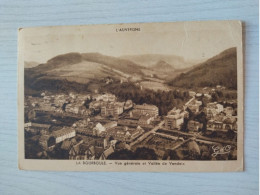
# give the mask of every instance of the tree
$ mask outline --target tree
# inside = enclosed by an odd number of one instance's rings
[[[141,147],[143,148],[137,148],[134,154],[134,155],[135,160],[157,160],[157,156],[154,150],[152,149],[148,149],[150,148]]]
[[[179,129],[183,132],[188,132],[188,127],[187,129],[188,123],[189,120],[186,118],[184,118],[184,121],[182,125],[181,124],[181,129]]]
[[[108,159],[113,160],[134,160],[134,155],[132,151],[126,149],[122,149],[124,150],[116,151],[110,155],[109,154]]]
[[[235,137],[235,132],[233,130],[229,129],[228,128],[227,134],[226,134],[229,139],[234,139]]]
[[[196,116],[196,120],[203,124],[201,131],[204,133],[206,132],[207,128],[207,121],[206,114],[203,112],[200,113],[200,114]]]
[[[212,102],[217,102],[219,98],[217,94],[218,93],[213,93],[211,97],[212,97]]]

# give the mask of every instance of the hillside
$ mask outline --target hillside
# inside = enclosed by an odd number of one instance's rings
[[[170,55],[154,54],[146,54],[142,55],[132,55],[122,56],[119,58],[130,60],[135,63],[143,66],[149,68],[153,66],[156,62],[163,61],[169,64],[170,65],[174,66],[175,69],[181,69],[189,67],[193,65],[192,63],[188,62],[185,61],[183,57],[178,56],[174,55]]]
[[[66,53],[68,54],[59,55],[49,60],[45,63],[31,68],[25,68],[25,83],[26,87],[34,90],[57,89],[71,89],[78,85],[75,83],[82,84],[96,83],[99,81],[106,78],[111,78],[118,81],[121,80],[139,80],[143,77],[143,72],[142,72],[145,68],[138,65],[128,60],[118,58],[104,55],[97,53],[86,53],[82,54],[78,53]],[[70,85],[71,83],[71,87],[67,87]]]
[[[35,67],[30,68],[31,77],[38,77],[38,75],[44,75],[50,78],[60,79],[60,78],[83,83],[87,83],[89,80],[94,78],[97,79],[111,76],[119,80],[123,78],[125,79],[129,78],[133,76],[139,76],[139,77],[143,75],[142,71],[144,68],[128,60],[107,56],[97,53],[86,53],[82,54],[78,53],[66,53],[68,54],[59,55],[47,61],[47,63],[41,64]]]
[[[115,57],[108,56],[97,53],[84,53],[86,54],[82,54],[82,59],[86,61],[99,63],[118,70],[126,73],[133,74],[141,74],[141,73],[140,69],[143,68],[143,67],[129,60]]]
[[[195,66],[190,71],[181,74],[169,82],[169,85],[179,87],[191,88],[196,87],[214,87],[217,85],[221,85],[226,87],[230,89],[237,89],[237,57],[236,48],[230,48],[213,57],[202,63]]]
[[[72,65],[78,64],[84,62],[85,62],[86,66],[89,64],[86,62],[91,62],[99,64],[107,67],[108,68],[116,69],[123,72],[132,74],[137,73],[135,74],[139,74],[141,73],[140,69],[144,67],[142,67],[128,60],[118,58],[104,55],[97,53],[69,53],[65,54],[59,55],[49,60],[45,64],[41,64],[35,67],[33,67],[33,71],[38,72],[48,72],[55,69],[59,68],[66,69],[67,66]]]
[[[173,65],[171,65],[168,63],[162,60],[159,61],[151,67],[153,69],[159,71],[174,71],[174,69],[175,69]]]

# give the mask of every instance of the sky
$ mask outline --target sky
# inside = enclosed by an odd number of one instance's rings
[[[96,52],[106,55],[118,57],[125,55],[159,54],[170,55],[175,55],[183,57],[187,61],[202,61],[214,56],[226,49],[238,46],[241,42],[241,26],[240,22],[234,21],[224,21],[220,22],[214,21],[188,22],[164,23],[147,23],[125,24],[103,25],[69,26],[26,28],[21,31],[20,35],[22,40],[19,44],[19,52],[23,52],[23,58],[25,62],[34,61],[40,63],[44,63],[48,60],[58,55],[73,52],[85,53]],[[115,32],[121,28],[140,28],[140,31],[122,32]]]

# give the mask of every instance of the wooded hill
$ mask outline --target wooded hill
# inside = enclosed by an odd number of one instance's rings
[[[173,86],[186,88],[203,87],[214,87],[217,85],[221,85],[226,87],[230,89],[237,89],[237,55],[236,48],[230,48],[211,58],[204,62],[194,66],[194,68],[187,72],[181,74],[169,82],[169,85]]]

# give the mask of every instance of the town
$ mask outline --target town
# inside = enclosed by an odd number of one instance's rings
[[[221,94],[225,87],[218,85],[214,87],[208,87],[202,88],[196,91],[188,91],[189,96],[188,101],[177,107],[173,107],[167,114],[163,115],[159,114],[159,108],[155,105],[145,103],[141,104],[136,104],[130,99],[123,101],[119,101],[118,97],[111,93],[97,93],[81,94],[71,93],[67,94],[63,93],[55,94],[48,91],[44,91],[38,96],[25,95],[25,122],[24,126],[25,132],[25,157],[29,159],[59,159],[82,160],[156,160],[237,160],[237,100],[228,97],[220,99],[216,99],[216,94]],[[227,145],[233,150],[223,155],[214,155],[214,147],[225,148]]]

